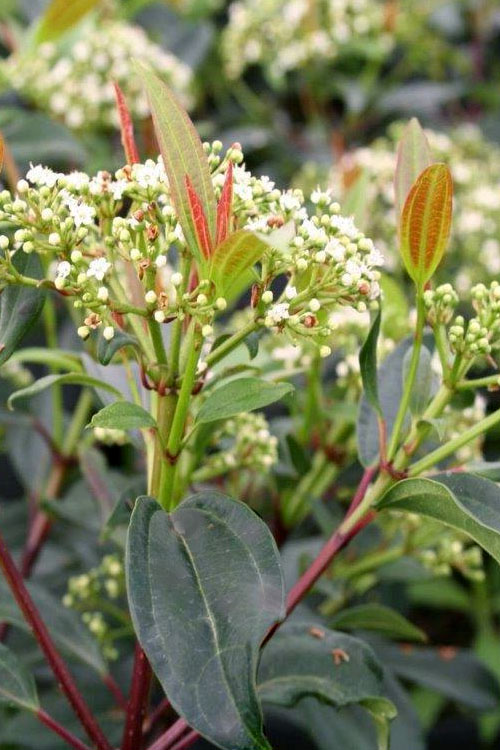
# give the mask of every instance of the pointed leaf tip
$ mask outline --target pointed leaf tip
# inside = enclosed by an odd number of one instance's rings
[[[230,232],[230,225],[232,209],[233,191],[233,163],[229,162],[223,187],[217,208],[216,237],[216,246],[226,240]]]
[[[113,81],[114,90],[120,122],[121,139],[125,154],[126,159],[128,164],[134,164],[140,162],[137,146],[135,141],[133,124],[131,115],[123,92],[117,82]]]
[[[394,183],[397,222],[399,227],[400,217],[408,194],[413,184],[421,172],[432,163],[430,148],[427,139],[418,119],[414,117],[407,123],[397,149],[397,160]]]
[[[212,255],[213,247],[207,220],[201,200],[194,187],[189,175],[185,174],[185,182],[190,209],[192,219],[199,247],[205,259],[208,259]]]

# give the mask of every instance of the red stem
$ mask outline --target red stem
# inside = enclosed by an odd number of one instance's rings
[[[186,750],[190,747],[200,738],[200,734],[193,730],[173,746],[172,746],[170,750]]]
[[[39,709],[36,714],[37,718],[46,726],[58,735],[76,750],[90,750],[90,748],[74,735],[66,729],[42,709]]]
[[[189,727],[188,723],[183,719],[178,719],[173,725],[150,746],[147,750],[166,750],[172,746],[172,745]]]
[[[29,624],[60,686],[89,737],[99,750],[112,750],[110,745],[96,721],[74,681],[64,661],[59,654],[39,613],[33,602],[22,577],[0,533],[0,567],[3,571],[7,582],[26,620]]]
[[[146,734],[153,728],[156,723],[171,707],[170,701],[165,697],[151,712],[149,716],[145,720],[143,726],[143,733]]]
[[[126,712],[127,706],[127,701],[126,697],[115,680],[112,675],[108,673],[102,676],[102,680],[114,697],[118,706]]]
[[[132,678],[128,703],[125,727],[121,746],[123,750],[140,750],[142,743],[142,728],[147,706],[152,676],[152,671],[146,656],[139,644],[136,644]]]

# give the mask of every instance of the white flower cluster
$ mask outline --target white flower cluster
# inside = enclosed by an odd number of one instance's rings
[[[242,413],[228,420],[224,424],[213,436],[212,443],[218,450],[214,453],[208,456],[201,469],[198,478],[218,476],[243,469],[250,469],[254,471],[268,470],[277,462],[278,456],[277,450],[278,442],[277,436],[271,435],[267,421],[263,414],[257,413]]]
[[[475,125],[462,125],[451,130],[449,134],[429,130],[425,130],[434,160],[448,163],[452,172],[454,184],[454,214],[450,246],[453,250],[446,257],[446,276],[452,276],[459,292],[468,291],[473,283],[482,279],[496,277],[500,272],[500,148],[486,140]],[[348,189],[363,172],[368,176],[366,190],[366,224],[363,228],[383,251],[389,265],[399,267],[400,263],[397,253],[396,224],[393,183],[396,164],[397,145],[402,133],[402,123],[397,123],[389,129],[387,137],[377,139],[371,146],[357,149],[345,155],[337,164],[331,174],[330,181],[334,194],[341,202]]]
[[[138,58],[154,70],[178,95],[186,108],[192,106],[192,70],[177,58],[151,41],[141,27],[128,25],[120,21],[103,21],[90,28],[83,26],[85,33],[75,40],[59,46],[51,42],[44,43],[32,53],[15,52],[3,65],[5,75],[13,87],[37,106],[64,122],[72,129],[116,128],[119,124],[113,82],[117,82],[122,89],[133,117],[141,120],[149,115],[149,108],[144,88],[132,64],[132,58]]]
[[[115,334],[115,314],[128,312],[154,318],[159,324],[186,315],[199,317],[205,336],[211,335],[214,315],[228,306],[208,279],[199,279],[194,288],[170,262],[171,246],[183,251],[187,248],[170,196],[168,181],[161,157],[118,169],[114,176],[102,171],[91,177],[81,171],[63,175],[40,165],[32,166],[24,179],[18,183],[15,197],[7,191],[0,192],[0,225],[10,228],[14,236],[0,235],[0,245],[5,257],[0,266],[9,282],[10,258],[19,250],[44,254],[49,262],[49,278],[58,291],[74,298],[74,306],[86,312],[78,333],[84,339],[98,327],[106,340]],[[244,228],[259,231],[270,243],[262,262],[265,272],[251,302],[264,326],[317,342],[326,357],[331,348],[321,339],[331,335],[336,322],[328,317],[342,304],[364,311],[378,303],[381,255],[369,239],[359,232],[350,218],[339,216],[339,207],[327,192],[315,191],[311,198],[316,210],[309,214],[301,191],[280,191],[268,177],[255,178],[245,169],[240,144],[235,144],[222,156],[220,142],[205,146],[217,198],[220,194],[230,162],[234,168],[233,230]],[[131,271],[141,289],[139,303],[129,284]],[[277,277],[286,277],[289,281],[279,296],[274,290]],[[135,313],[128,303],[135,297]]]
[[[308,0],[238,0],[229,6],[229,22],[223,34],[222,49],[227,72],[230,78],[237,78],[247,66],[262,65],[273,84],[280,84],[288,73],[312,64],[318,64],[322,67],[338,59],[342,54],[350,52],[368,58],[383,58],[392,48],[393,42],[392,35],[386,32],[384,7],[382,3],[371,0],[317,0],[314,4]]]

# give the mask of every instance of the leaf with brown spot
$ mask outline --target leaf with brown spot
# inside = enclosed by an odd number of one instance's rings
[[[407,272],[421,291],[431,277],[442,259],[450,234],[452,214],[452,200],[453,186],[451,173],[447,165],[439,162],[426,168],[419,176],[413,185],[406,199],[401,217],[400,249]]]

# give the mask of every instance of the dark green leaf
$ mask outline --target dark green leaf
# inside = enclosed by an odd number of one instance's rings
[[[409,407],[411,412],[414,416],[418,416],[425,411],[431,395],[434,378],[434,374],[431,365],[431,354],[425,345],[421,347],[415,380],[411,391]],[[406,382],[411,361],[412,351],[408,349],[403,362],[403,383]]]
[[[32,675],[12,652],[4,645],[0,643],[0,703],[5,703],[32,711],[36,711],[39,705],[35,683]]]
[[[407,479],[397,483],[384,495],[378,507],[396,510],[405,510],[432,518],[465,533],[473,539],[500,563],[500,488],[495,483],[477,476],[463,473],[444,473],[435,476],[433,480],[423,478]]]
[[[89,376],[83,373],[68,373],[59,375],[55,374],[46,376],[35,381],[34,383],[11,394],[7,402],[9,408],[13,408],[14,402],[24,398],[30,398],[38,394],[54,385],[79,385],[92,387],[96,389],[105,390],[113,394],[118,397],[121,397],[121,393],[115,388],[107,383]]]
[[[211,237],[215,236],[216,205],[215,196],[208,162],[200,139],[189,117],[172,92],[150,69],[139,63],[137,68],[145,85],[151,108],[156,135],[167,173],[172,199],[175,206],[178,218],[188,245],[192,251],[197,252],[199,262],[203,257],[203,252],[199,247],[185,181],[188,176],[202,204]]]
[[[109,429],[130,430],[152,428],[156,428],[157,425],[155,420],[150,413],[138,405],[130,402],[122,401],[118,401],[105,407],[95,414],[92,418],[89,426]]]
[[[401,678],[427,687],[463,704],[480,711],[489,711],[498,707],[500,699],[500,685],[494,676],[471,652],[452,648],[439,649],[425,648],[401,649],[391,644],[377,643],[376,649],[379,657],[388,669]]]
[[[336,706],[344,706],[356,703],[363,705],[383,723],[385,740],[380,743],[380,747],[387,747],[386,721],[395,716],[394,706],[381,695],[383,671],[371,648],[361,640],[344,634],[323,629],[305,622],[283,626],[264,649],[259,670],[259,695],[262,701],[288,707],[292,706],[305,697],[312,696]]]
[[[331,621],[331,626],[343,630],[364,629],[378,631],[390,637],[411,641],[420,641],[424,643],[427,639],[426,634],[395,610],[379,604],[362,604],[341,610]]]
[[[18,285],[9,285],[0,293],[0,365],[7,361],[25,335],[34,323],[42,311],[45,297],[44,292],[40,289]],[[27,254],[19,250],[13,257],[13,263],[20,274],[32,278],[41,278],[42,273],[39,257],[35,254]]]
[[[240,413],[260,409],[282,398],[295,390],[290,383],[273,383],[256,378],[248,377],[234,380],[219,387],[210,394],[202,405],[195,420],[199,423],[205,423],[228,418]]]
[[[117,329],[113,338],[109,341],[101,335],[99,338],[97,348],[97,360],[103,365],[108,365],[111,361],[114,355],[121,349],[128,346],[139,348],[139,345],[136,338],[129,335]]]
[[[255,685],[255,675],[260,644],[269,627],[284,615],[284,588],[277,549],[268,528],[247,506],[215,492],[204,492],[184,500],[172,514],[166,514],[152,498],[138,498],[133,512],[128,536],[126,561],[129,604],[137,635],[173,707],[194,728],[216,745],[226,750],[269,750],[270,746],[262,733],[262,717]]]
[[[476,461],[478,462],[471,463],[467,465],[467,472],[478,475],[496,482],[500,481],[500,461]]]
[[[369,333],[360,351],[359,358],[361,375],[364,389],[364,393],[367,400],[380,417],[382,417],[382,411],[379,403],[377,377],[377,345],[381,321],[381,309],[379,308],[371,326]]]

